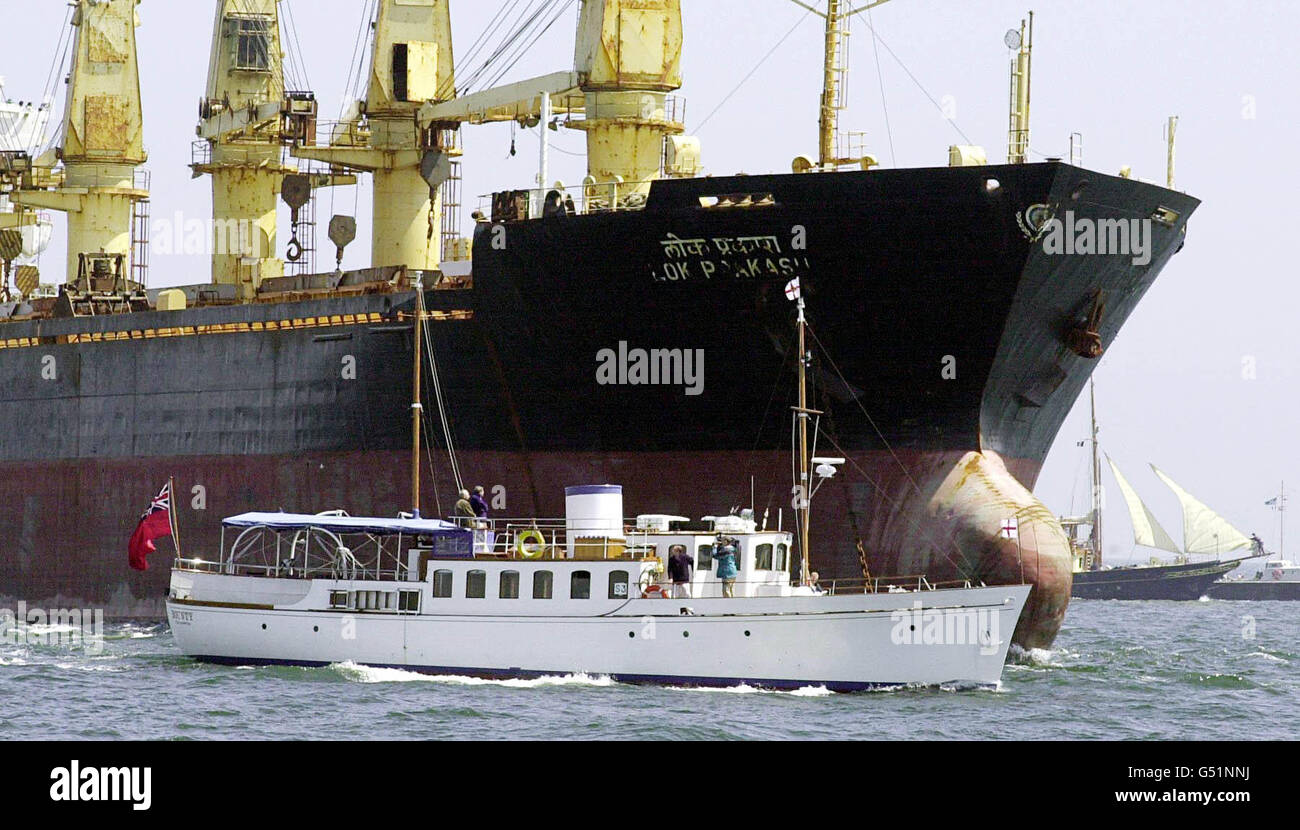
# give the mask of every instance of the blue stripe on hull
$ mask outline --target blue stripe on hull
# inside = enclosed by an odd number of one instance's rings
[[[601,673],[620,683],[646,685],[664,685],[712,688],[726,688],[744,685],[756,688],[787,691],[810,687],[822,687],[835,692],[849,692],[905,688],[912,684],[900,682],[882,682],[866,683],[830,681],[707,677]],[[423,666],[366,663],[361,665],[373,668],[394,669],[429,675],[442,675],[493,680],[530,680],[548,677],[563,677],[573,675],[575,671],[540,671],[516,669],[506,670],[479,668]],[[202,655],[192,658],[200,662],[230,666],[287,666],[307,668],[323,668],[333,664],[328,662],[292,660],[268,658],[236,658]],[[996,684],[973,684],[962,682],[962,686],[991,687]]]

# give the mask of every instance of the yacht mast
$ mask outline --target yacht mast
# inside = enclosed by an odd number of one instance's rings
[[[1101,568],[1103,554],[1101,504],[1102,500],[1100,459],[1095,399],[1095,381],[1090,378],[1091,438],[1092,460],[1092,502],[1094,569]]]
[[[422,338],[424,318],[424,298],[422,272],[414,271],[415,304],[414,331],[414,355],[412,403],[412,452],[411,467],[412,513],[414,518],[420,519],[420,477],[422,404],[421,395],[422,365]]]
[[[799,525],[801,561],[801,585],[811,585],[809,562],[810,556],[809,546],[811,502],[811,484],[809,472],[808,421],[810,413],[807,400],[807,378],[808,354],[806,346],[806,321],[804,300],[801,293],[798,299],[798,324],[799,358],[798,363],[799,397],[797,413],[799,435],[800,477]]]

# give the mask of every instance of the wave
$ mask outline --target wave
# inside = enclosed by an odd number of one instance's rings
[[[831,696],[835,694],[824,686],[807,686],[789,690],[766,689],[742,683],[734,686],[667,686],[667,690],[676,691],[736,694],[764,694],[783,695],[797,697],[822,697]]]
[[[367,666],[348,661],[343,663],[332,664],[329,668],[350,681],[365,683],[385,683],[424,682],[468,686],[496,686],[508,688],[533,688],[567,686],[606,687],[615,685],[613,680],[607,676],[578,673],[563,675],[551,675],[528,679],[520,678],[501,679],[481,678],[468,676],[428,674],[396,668]]]

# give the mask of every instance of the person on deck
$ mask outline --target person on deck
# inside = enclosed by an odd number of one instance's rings
[[[458,522],[463,527],[472,527],[472,520],[476,519],[477,515],[470,500],[470,495],[469,490],[459,490],[459,499],[456,503],[454,511],[454,515]]]
[[[734,598],[734,586],[738,573],[737,560],[738,556],[735,544],[729,541],[714,555],[717,566],[716,572],[723,585],[723,597],[728,598]]]
[[[474,491],[469,500],[476,517],[482,519],[487,519],[489,512],[489,506],[485,499],[485,491],[483,485],[479,485],[474,488]]]
[[[691,582],[694,565],[693,560],[685,545],[672,545],[669,551],[668,573],[673,585],[674,598],[692,598]]]

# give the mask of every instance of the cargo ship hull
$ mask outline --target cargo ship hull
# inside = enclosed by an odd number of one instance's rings
[[[932,579],[1036,584],[1015,639],[1023,645],[1049,645],[1065,611],[1071,585],[1068,542],[1055,519],[1030,493],[1047,451],[1096,362],[1078,348],[1085,329],[1107,345],[1181,242],[1195,199],[1153,186],[1051,163],[1038,165],[682,180],[656,183],[642,210],[478,224],[472,288],[428,291],[427,305],[442,316],[429,325],[444,404],[430,391],[425,400],[432,440],[425,512],[448,512],[454,494],[439,411],[446,414],[465,484],[484,484],[498,515],[561,515],[564,485],[598,481],[624,484],[629,512],[673,513],[679,506],[752,507],[772,525],[791,522],[790,431],[796,361],[788,282],[800,278],[811,324],[815,407],[824,411],[817,453],[847,460],[814,499],[813,566],[825,581],[871,575],[925,574]],[[166,568],[130,575],[121,549],[145,497],[175,474],[186,555],[215,549],[220,516],[269,506],[382,515],[406,508],[411,329],[395,315],[414,305],[410,292],[129,315],[6,323],[0,353],[0,519],[20,537],[19,551],[0,559],[0,594],[31,601],[82,601],[122,613],[161,614]],[[1077,220],[1147,222],[1149,255],[1065,255],[1046,250],[1041,232],[1045,215]],[[999,530],[1011,517],[1020,525],[1013,539]]]

